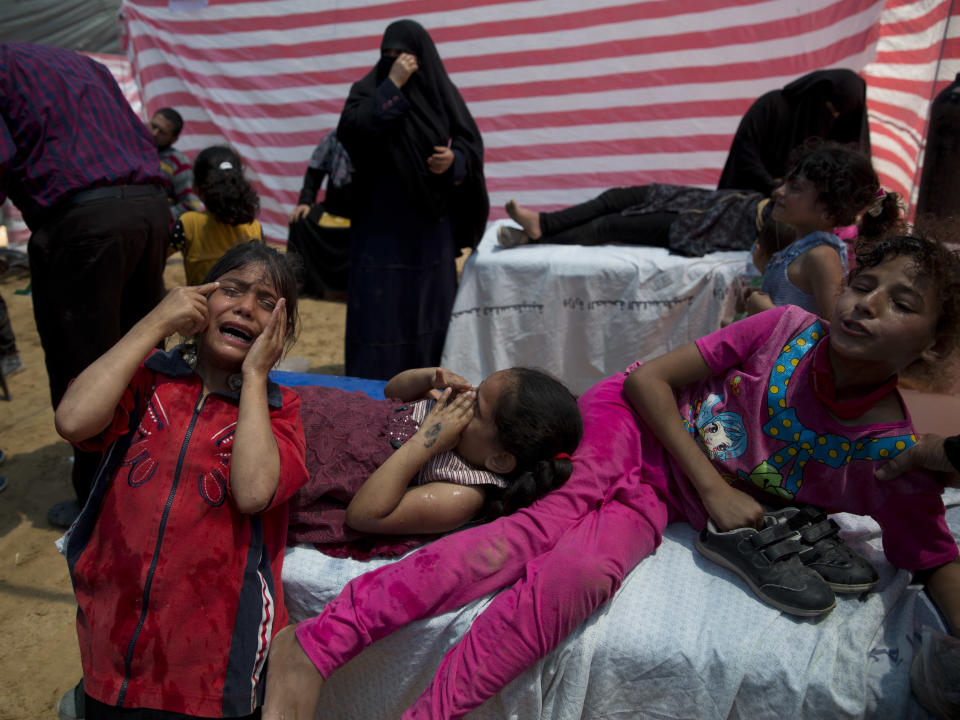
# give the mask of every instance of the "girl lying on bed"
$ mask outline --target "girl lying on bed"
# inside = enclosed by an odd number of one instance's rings
[[[811,142],[801,147],[783,185],[775,190],[770,200],[755,192],[693,188],[657,184],[612,189],[587,202],[556,212],[536,212],[520,206],[512,200],[506,204],[507,214],[524,229],[502,226],[497,237],[502,248],[531,243],[583,244],[587,245],[612,243],[666,247],[679,254],[698,255],[719,250],[745,250],[753,246],[756,266],[766,274],[761,290],[746,296],[748,313],[784,304],[795,304],[828,319],[841,287],[847,267],[847,245],[831,231],[834,227],[852,225],[869,205],[859,230],[862,237],[878,237],[899,219],[899,197],[894,193],[878,195],[881,186],[869,159],[856,151],[839,145]]]
[[[864,579],[844,576],[844,562],[833,568],[817,564],[821,540],[837,548],[838,536],[819,520],[807,546],[803,526],[780,532],[798,513],[766,513],[754,496],[870,515],[880,523],[885,553],[894,566],[927,573],[927,585],[955,632],[960,628],[960,571],[956,545],[945,522],[938,478],[922,471],[883,484],[874,479],[875,468],[915,442],[913,427],[895,388],[897,372],[910,365],[937,361],[956,347],[960,325],[960,258],[939,242],[916,234],[883,239],[859,255],[860,265],[838,302],[830,325],[798,307],[786,306],[755,315],[597,384],[579,399],[585,430],[568,483],[523,511],[443,538],[408,557],[352,580],[321,614],[279,634],[271,653],[264,719],[313,717],[323,680],[368,645],[415,620],[444,613],[499,590],[443,660],[433,680],[404,718],[458,718],[473,710],[555,647],[614,594],[630,571],[659,545],[665,524],[683,519],[698,529],[713,528],[701,541],[744,573],[752,566],[760,576],[750,581],[762,599],[788,611],[807,615],[831,610],[835,602],[831,586],[852,588]],[[736,417],[749,442],[719,438],[720,415]]]
[[[478,519],[489,520],[527,506],[537,498],[564,483],[572,469],[569,456],[580,442],[582,423],[574,396],[558,381],[537,369],[515,368],[494,373],[475,388],[458,375],[442,368],[423,368],[404,371],[389,380],[383,393],[394,400],[375,400],[363,393],[320,387],[299,388],[307,446],[308,483],[292,500],[288,543],[310,542],[329,555],[358,558],[399,555],[423,543],[427,536],[444,533]]]

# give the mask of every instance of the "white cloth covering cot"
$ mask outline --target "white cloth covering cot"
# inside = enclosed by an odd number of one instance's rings
[[[577,394],[638,359],[650,359],[720,328],[721,317],[733,315],[735,280],[747,270],[748,252],[721,252],[694,258],[671,255],[666,249],[640,246],[527,245],[509,249],[500,248],[496,240],[497,229],[508,220],[491,224],[478,247],[465,263],[440,363],[476,384],[496,370],[521,365],[543,368],[562,379]]]
[[[877,591],[861,596],[840,596],[835,611],[820,620],[799,620],[760,603],[738,577],[700,557],[693,547],[694,531],[682,522],[668,527],[661,547],[629,574],[616,596],[552,652],[469,716],[473,720],[676,718],[927,718],[910,693],[908,671],[924,625],[943,631],[943,623],[920,586],[910,584],[910,573],[894,569],[881,554],[878,526],[869,518],[835,514],[848,542],[875,564],[881,576]],[[443,656],[489,603],[491,595],[454,612],[412,624],[373,645],[331,676],[324,688],[318,718],[372,720],[398,718],[426,686]],[[388,561],[361,562],[328,557],[309,546],[288,549],[283,573],[287,604],[293,622],[319,613],[349,579]],[[960,535],[960,491],[947,490],[948,513],[955,536]]]

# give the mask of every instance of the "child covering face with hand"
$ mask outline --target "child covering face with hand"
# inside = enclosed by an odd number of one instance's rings
[[[422,543],[426,536],[447,532],[477,520],[490,520],[517,510],[564,483],[571,471],[570,456],[581,438],[582,424],[574,396],[557,380],[536,369],[514,368],[494,373],[475,388],[461,376],[442,368],[417,368],[400,372],[385,385],[386,400],[375,400],[362,393],[322,387],[300,388],[308,451],[307,464],[310,480],[292,501],[290,543],[309,542],[330,556],[362,558],[398,555]]]

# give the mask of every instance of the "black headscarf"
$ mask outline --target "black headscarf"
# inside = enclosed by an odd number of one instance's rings
[[[787,171],[791,152],[811,136],[846,144],[854,143],[865,156],[871,154],[866,105],[866,83],[850,69],[831,69],[816,71],[800,77],[783,88],[763,94],[745,113],[736,132],[718,187],[751,190],[768,194],[776,187],[775,179],[782,179]]]
[[[489,212],[489,204],[483,171],[483,145],[479,130],[459,92],[448,76],[431,37],[424,28],[413,20],[400,20],[388,25],[381,43],[381,52],[396,50],[416,55],[419,68],[400,89],[410,105],[408,114],[385,129],[373,125],[373,102],[377,87],[386,80],[396,58],[385,55],[366,76],[353,85],[341,116],[337,134],[357,168],[357,181],[362,182],[364,174],[376,172],[385,155],[402,179],[411,201],[426,218],[435,220],[449,215],[453,228],[454,241],[457,247],[475,247],[483,233]],[[434,146],[445,146],[452,140],[452,149],[458,150],[465,156],[467,165],[466,176],[460,184],[452,185],[448,172],[441,175],[432,174],[427,165],[427,158],[434,153]]]

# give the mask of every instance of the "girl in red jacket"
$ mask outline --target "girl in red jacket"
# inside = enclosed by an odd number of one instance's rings
[[[262,672],[273,635],[287,622],[282,596],[281,565],[287,526],[287,499],[305,482],[304,441],[297,395],[270,382],[267,374],[296,333],[296,279],[284,256],[258,242],[235,247],[216,263],[201,286],[175,288],[110,350],[87,368],[70,386],[55,414],[59,434],[88,450],[103,450],[103,459],[89,500],[68,535],[66,554],[78,603],[78,626],[88,718],[149,717],[258,717],[263,693]],[[165,352],[154,348],[175,332],[197,340]]]

